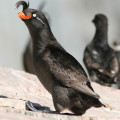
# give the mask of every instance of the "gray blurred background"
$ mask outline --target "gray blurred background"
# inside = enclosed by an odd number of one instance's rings
[[[120,35],[120,0],[33,0],[29,0],[30,4],[30,8],[38,8],[40,4],[44,1],[46,2],[46,4],[44,8],[44,12],[45,12],[50,16],[51,24],[51,28],[56,38],[69,53],[71,53],[83,66],[82,58],[83,60],[83,52],[86,45],[87,43],[91,41],[93,37],[95,32],[95,28],[92,22],[91,22],[94,17],[95,13],[102,13],[106,15],[108,17],[109,21],[109,44],[110,44],[115,40],[119,41]],[[1,2],[0,7],[1,10],[0,15],[0,65],[6,67],[12,68],[20,70],[23,70],[23,67],[22,56],[25,49],[26,44],[28,43],[29,35],[28,31],[24,23],[18,18],[17,13],[21,11],[22,7],[17,10],[15,7],[15,5],[18,0],[6,0],[4,1],[0,1]]]

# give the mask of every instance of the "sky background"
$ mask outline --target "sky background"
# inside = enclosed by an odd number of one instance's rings
[[[44,12],[48,14],[50,18],[50,25],[54,35],[56,38],[67,51],[71,54],[83,65],[83,52],[85,47],[93,38],[95,32],[95,28],[92,22],[91,22],[94,17],[96,13],[101,13],[105,14],[108,18],[109,22],[109,44],[110,44],[115,40],[120,41],[120,0],[29,0],[30,5],[30,9],[31,8],[37,9],[43,1],[44,2],[45,2]],[[1,1],[0,7],[1,11],[0,14],[0,65],[6,67],[15,69],[19,70],[23,70],[22,57],[24,50],[29,38],[29,33],[27,28],[23,22],[18,18],[17,13],[21,12],[22,8],[21,6],[17,11],[15,5],[18,0],[3,0],[5,1]]]

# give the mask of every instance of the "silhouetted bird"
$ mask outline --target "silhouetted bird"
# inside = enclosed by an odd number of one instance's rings
[[[84,70],[77,60],[64,49],[56,40],[50,28],[47,20],[43,13],[41,11],[33,9],[29,9],[29,5],[25,2],[20,0],[17,4],[17,8],[21,5],[23,5],[23,10],[19,15],[20,19],[22,19],[28,28],[32,38],[33,42],[33,64],[35,72],[39,79],[43,85],[49,92],[52,95],[54,106],[57,112],[60,112],[64,110],[64,109],[68,109],[72,111],[73,113],[81,115],[81,114],[85,113],[85,111],[91,107],[99,107],[104,106],[98,99],[99,97],[94,91],[92,87]]]
[[[115,83],[115,79],[117,75],[119,68],[118,62],[115,51],[108,45],[108,21],[106,16],[102,14],[97,14],[94,19],[93,22],[94,23],[96,28],[96,32],[94,37],[92,41],[87,45],[84,52],[84,56],[83,60],[85,64],[89,74],[92,80],[103,85],[111,86],[111,84]]]

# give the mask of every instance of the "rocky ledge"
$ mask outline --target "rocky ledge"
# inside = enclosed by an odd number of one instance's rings
[[[102,86],[95,83],[92,83],[92,85],[96,92],[97,93],[101,96],[101,101],[108,106],[106,107],[108,108],[92,108],[88,110],[87,111],[83,116],[61,115],[62,114],[49,114],[34,112],[26,110],[26,104],[25,104],[28,100],[46,107],[48,107],[52,110],[54,110],[54,106],[53,105],[51,96],[44,88],[39,81],[35,75],[29,74],[24,72],[11,69],[4,68],[0,67],[0,120],[47,120],[120,120],[120,90],[119,90],[112,88]]]

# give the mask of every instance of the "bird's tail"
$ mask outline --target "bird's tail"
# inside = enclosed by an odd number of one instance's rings
[[[94,102],[93,106],[96,107],[107,107],[100,101],[98,100],[100,99],[96,99],[95,101],[94,99]]]

